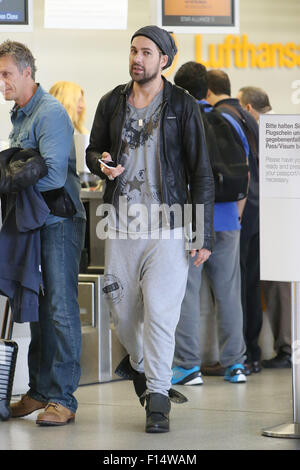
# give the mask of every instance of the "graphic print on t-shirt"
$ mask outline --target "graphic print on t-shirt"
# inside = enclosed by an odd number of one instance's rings
[[[128,204],[143,204],[147,207],[150,207],[152,203],[161,204],[161,189],[160,180],[159,157],[158,151],[159,147],[159,134],[160,116],[162,101],[162,93],[161,91],[147,107],[140,109],[132,106],[128,104],[125,123],[122,132],[122,143],[120,155],[120,163],[126,170],[119,176],[118,187],[115,197],[121,196],[126,197]]]
[[[160,121],[160,104],[148,118],[149,111],[146,107],[141,110],[128,106],[126,122],[122,133],[121,164],[125,167],[125,171],[122,175],[119,182],[120,195],[126,196],[128,202],[133,201],[136,203],[144,202],[144,198],[160,202],[160,185],[157,176],[157,170],[153,171],[153,166],[158,164],[157,156],[156,152],[157,146],[158,129]],[[153,108],[152,103],[148,107]]]

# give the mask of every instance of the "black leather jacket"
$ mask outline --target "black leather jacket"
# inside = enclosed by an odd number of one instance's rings
[[[194,208],[196,204],[204,204],[204,244],[195,247],[212,249],[213,239],[214,180],[206,147],[203,125],[196,100],[183,89],[172,84],[164,79],[163,105],[161,114],[160,137],[160,161],[161,183],[163,202],[168,205],[179,204],[183,208],[184,204],[191,202]],[[110,153],[114,161],[118,162],[121,146],[121,137],[126,115],[126,103],[132,87],[132,81],[125,85],[120,85],[102,97],[97,108],[91,133],[90,142],[86,152],[86,159],[87,165],[91,172],[106,180],[106,188],[103,201],[111,204],[118,179],[111,181],[101,172],[98,157],[105,151]]]
[[[33,149],[24,149],[17,147],[13,147],[0,152],[0,195],[10,195],[23,190],[35,184],[48,173],[48,169],[44,159],[39,152]],[[50,210],[50,214],[66,218],[72,218],[76,211],[75,207],[67,191],[64,187],[42,192],[41,193]],[[2,199],[2,206],[6,205],[8,198],[3,196]],[[5,215],[2,210],[2,218]]]
[[[41,178],[47,175],[48,170],[44,160],[39,153],[32,149],[22,149],[17,147],[13,147],[0,152],[0,194],[15,193],[35,184]]]

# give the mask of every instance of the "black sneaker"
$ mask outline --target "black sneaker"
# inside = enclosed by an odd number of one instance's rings
[[[261,372],[262,369],[260,361],[253,361],[251,364],[251,370],[253,373],[257,373]]]
[[[129,355],[126,355],[117,367],[115,373],[120,377],[124,379],[132,380],[134,387],[136,393],[140,400],[143,406],[142,398],[146,390],[146,377],[144,373],[140,373],[135,370],[130,364]]]
[[[257,373],[261,372],[261,365],[260,361],[246,361],[248,362],[244,363],[244,370],[245,368],[244,374],[247,376],[252,374],[253,373]]]
[[[146,385],[146,378],[145,374],[135,371],[130,364],[129,355],[126,355],[123,359],[119,364],[115,370],[115,374],[124,379],[133,381],[134,388],[137,395],[142,406],[144,406],[146,395],[147,386]],[[168,392],[170,400],[175,403],[184,403],[188,401],[186,397],[175,389],[170,388]]]
[[[146,427],[145,429],[146,433],[160,433],[169,432],[169,414],[171,407],[170,399],[166,396],[159,393],[151,393],[146,395]]]
[[[265,368],[291,368],[291,354],[283,352],[279,352],[275,357],[269,360],[263,360],[261,365]]]

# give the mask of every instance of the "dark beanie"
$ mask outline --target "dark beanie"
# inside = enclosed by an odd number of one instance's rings
[[[172,63],[175,56],[177,52],[177,48],[173,38],[169,32],[159,27],[154,25],[149,25],[151,26],[146,26],[141,28],[135,32],[131,39],[131,43],[136,36],[144,36],[153,41],[157,45],[164,55],[168,55],[168,61],[164,69],[169,67]]]

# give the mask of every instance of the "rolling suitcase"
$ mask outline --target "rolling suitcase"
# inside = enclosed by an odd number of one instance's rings
[[[16,363],[18,348],[17,342],[11,341],[13,324],[8,300],[7,299],[5,308],[2,326],[0,344],[0,420],[5,421],[9,419],[11,415],[9,404],[11,399],[13,384]]]

